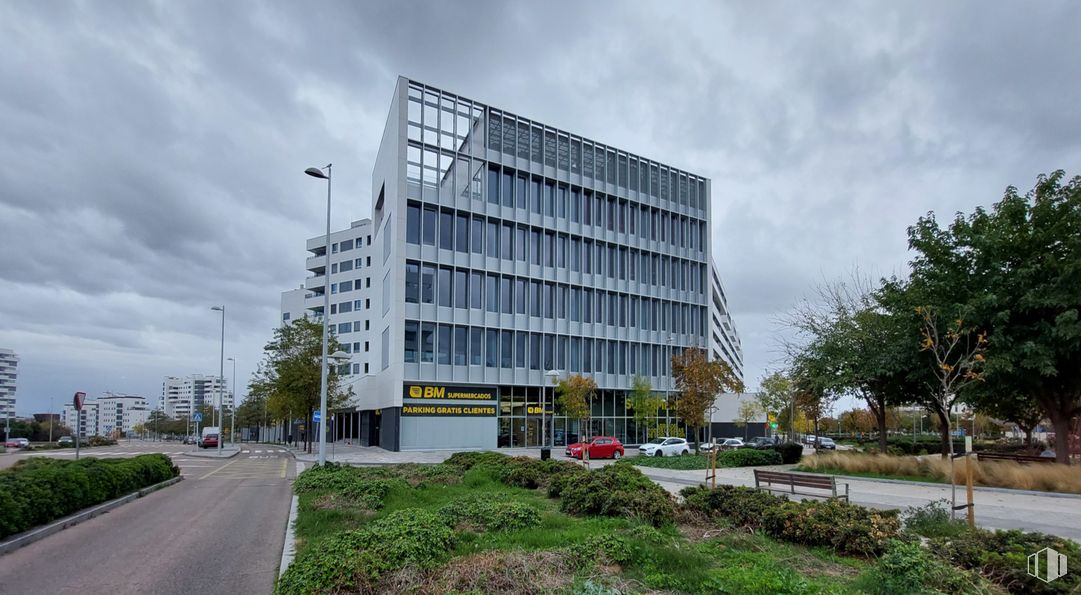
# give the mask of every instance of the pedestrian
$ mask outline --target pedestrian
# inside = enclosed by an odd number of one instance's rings
[[[292,443],[293,439],[292,434],[288,434],[286,443],[288,444]]]

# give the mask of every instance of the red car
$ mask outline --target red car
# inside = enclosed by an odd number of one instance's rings
[[[590,459],[609,458],[619,459],[625,455],[624,447],[618,438],[610,436],[594,436],[591,441],[588,448]],[[567,446],[565,452],[566,456],[581,459],[583,450],[583,444],[579,442]]]
[[[207,434],[202,440],[199,445],[202,448],[216,448],[218,445],[218,434]]]

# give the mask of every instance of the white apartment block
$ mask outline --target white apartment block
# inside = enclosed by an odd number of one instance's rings
[[[196,409],[204,405],[217,406],[219,392],[222,396],[224,409],[231,409],[233,405],[233,396],[229,389],[228,379],[213,375],[194,374],[186,377],[166,377],[163,382],[162,397],[162,408],[165,415],[172,418],[188,417]]]
[[[0,419],[15,417],[17,369],[18,358],[13,350],[0,348]]]
[[[103,435],[100,430],[98,413],[99,409],[99,403],[92,400],[86,400],[83,404],[83,408],[80,417],[72,404],[65,404],[61,414],[61,420],[64,425],[76,431],[78,435],[85,437],[99,435]]]
[[[371,373],[373,346],[370,331],[371,310],[373,306],[372,285],[372,241],[371,220],[364,219],[352,222],[348,229],[332,232],[330,238],[330,276],[326,277],[327,260],[326,236],[322,235],[307,240],[306,246],[309,254],[305,266],[313,276],[309,277],[304,288],[286,291],[281,293],[281,323],[285,324],[304,316],[321,323],[323,315],[325,282],[329,281],[330,293],[329,331],[336,336],[344,351],[352,355],[346,371],[345,383],[353,383],[360,378]]]

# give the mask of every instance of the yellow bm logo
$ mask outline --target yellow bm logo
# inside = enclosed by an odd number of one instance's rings
[[[428,386],[424,387],[418,386],[410,386],[409,391],[410,398],[422,398],[426,399],[439,398],[445,398],[445,387],[436,387]]]

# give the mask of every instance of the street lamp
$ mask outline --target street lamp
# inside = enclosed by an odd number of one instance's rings
[[[328,422],[328,413],[326,410],[326,398],[328,369],[331,364],[337,365],[344,361],[348,361],[351,356],[343,351],[339,350],[323,360],[322,370],[321,372],[324,379],[320,411],[319,430],[319,447],[320,457],[322,460],[321,464],[325,463],[326,429]]]
[[[224,424],[223,409],[223,389],[224,381],[223,377],[224,363],[224,336],[225,314],[225,305],[213,306],[211,310],[221,312],[221,341],[219,367],[218,414],[217,412],[218,432],[217,448],[219,456],[222,454],[222,447],[223,437],[222,428]]]
[[[325,244],[324,295],[322,316],[323,320],[321,372],[320,401],[320,416],[326,415],[327,391],[327,367],[329,313],[329,297],[330,293],[329,280],[330,272],[331,232],[330,228],[331,214],[331,172],[332,164],[328,164],[325,168],[308,167],[305,171],[307,175],[327,181],[327,210]],[[323,466],[326,462],[325,433],[321,432],[319,444],[318,465]]]
[[[545,419],[546,411],[546,401],[545,397],[546,391],[542,391],[541,412],[541,428],[542,432],[541,439],[541,444],[542,448],[550,446],[548,444]],[[552,369],[546,372],[545,375],[549,380],[549,384],[551,384],[553,393],[553,404],[554,402],[554,392],[556,382],[561,375],[560,371]]]
[[[230,414],[230,432],[231,430],[230,440],[231,446],[235,446],[235,414],[237,405],[236,402],[235,384],[236,378],[236,361],[234,357],[231,357],[227,359],[233,363],[232,376],[231,407]]]

